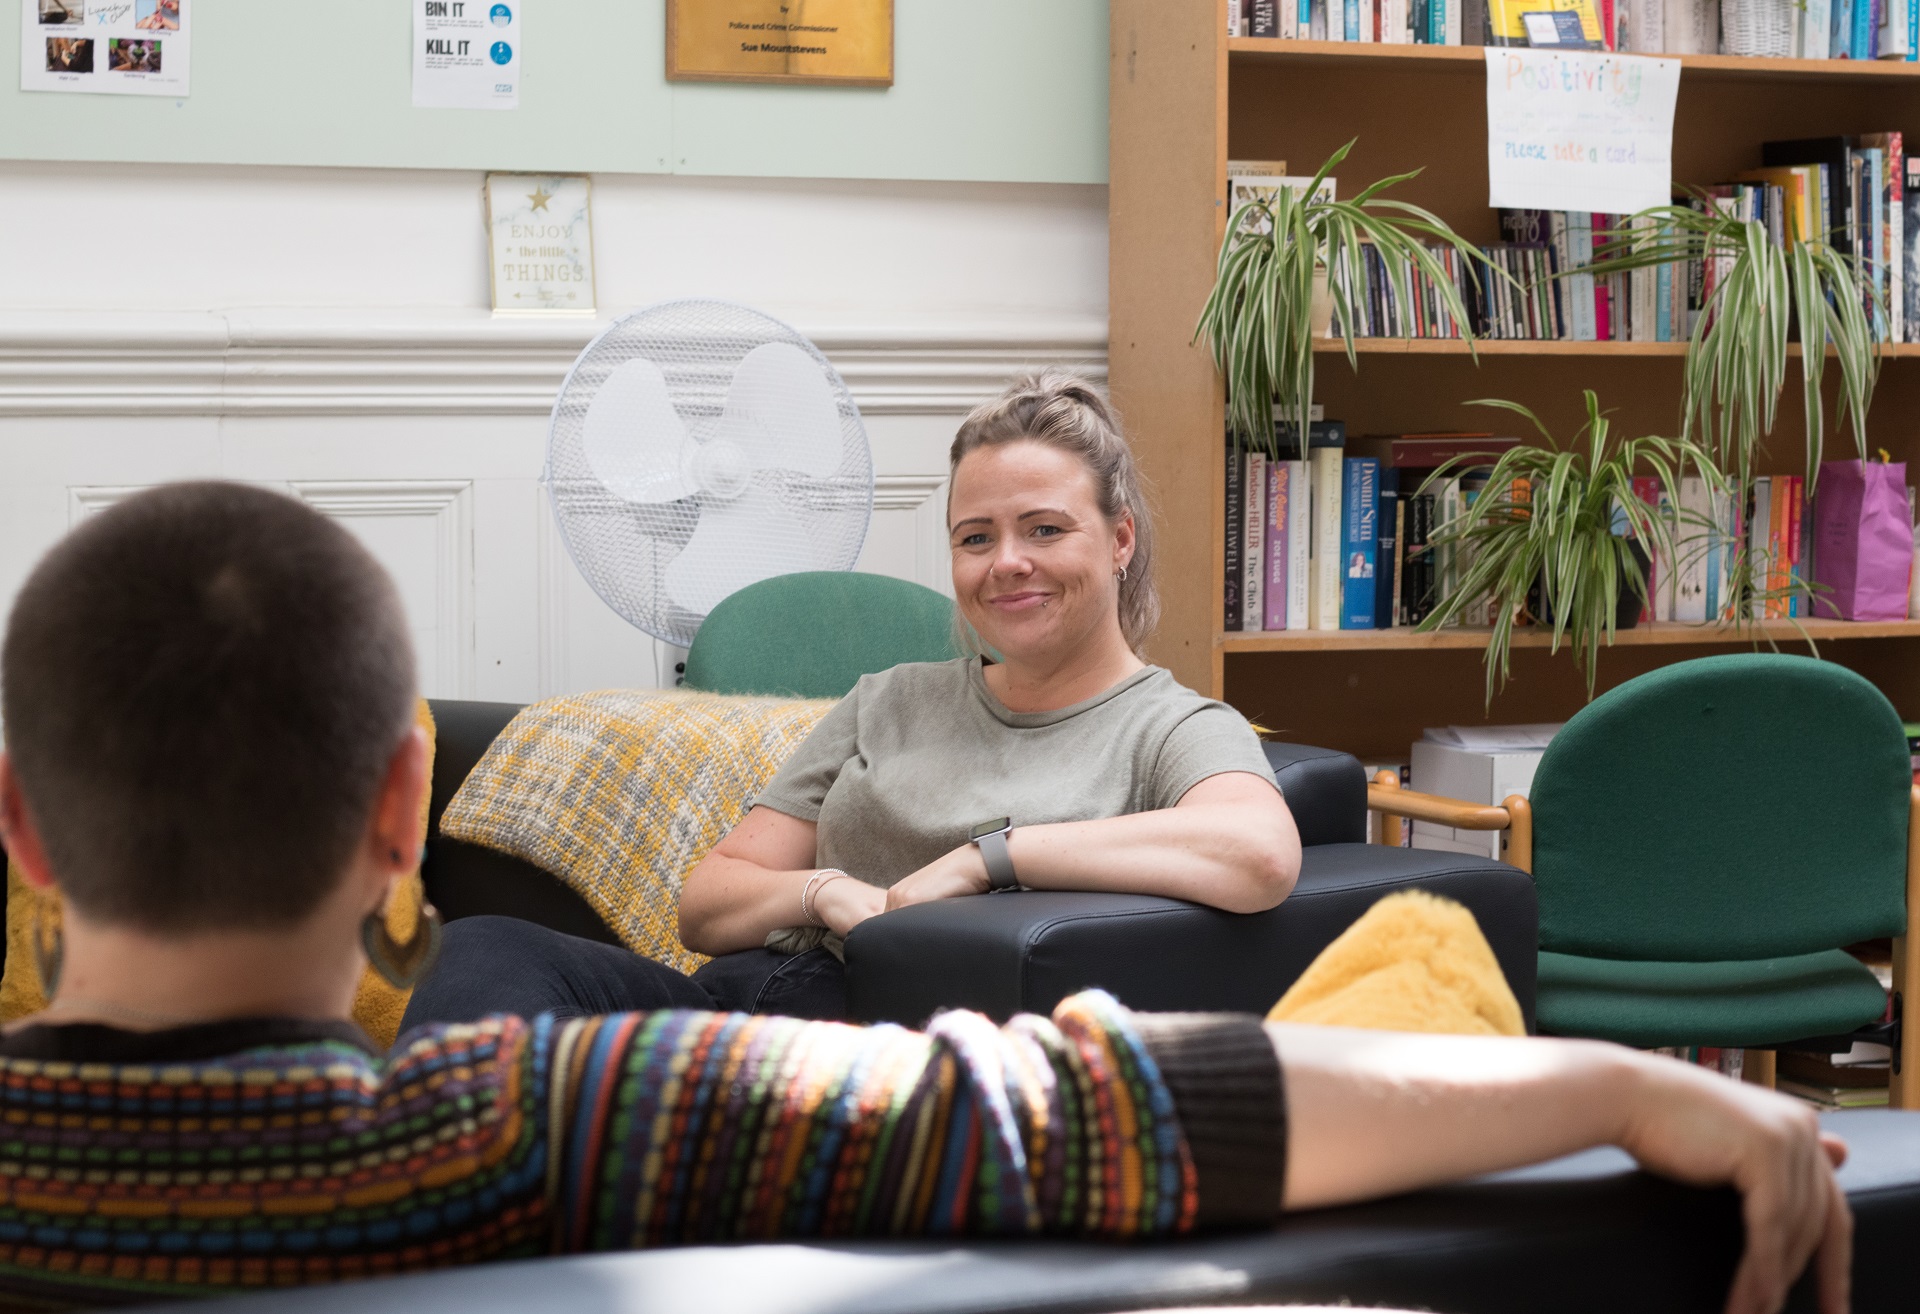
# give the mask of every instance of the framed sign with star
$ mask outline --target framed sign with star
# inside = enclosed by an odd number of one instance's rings
[[[486,176],[487,218],[491,241],[491,300],[495,314],[592,314],[596,313],[590,209],[591,180],[588,176],[499,173]]]

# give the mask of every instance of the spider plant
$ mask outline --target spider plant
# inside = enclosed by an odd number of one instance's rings
[[[1857,259],[1839,251],[1825,237],[1797,238],[1783,248],[1772,241],[1764,224],[1722,213],[1703,195],[1704,209],[1677,204],[1640,211],[1589,268],[1600,275],[1691,260],[1717,260],[1720,278],[1693,327],[1683,374],[1681,437],[1704,435],[1704,444],[1739,491],[1751,488],[1755,455],[1775,427],[1778,401],[1787,376],[1790,337],[1798,339],[1804,403],[1806,480],[1811,493],[1824,450],[1825,418],[1822,388],[1830,345],[1841,370],[1836,422],[1847,422],[1862,460],[1867,456],[1866,420],[1880,365],[1869,307],[1884,315],[1877,290]]]
[[[1513,629],[1536,596],[1552,633],[1551,651],[1569,645],[1592,698],[1600,643],[1612,644],[1622,596],[1647,604],[1647,571],[1635,549],[1667,562],[1676,560],[1677,523],[1707,517],[1660,514],[1636,496],[1631,482],[1638,469],[1652,473],[1669,492],[1669,503],[1677,509],[1679,476],[1693,464],[1715,489],[1725,485],[1706,450],[1690,440],[1650,436],[1618,440],[1593,391],[1585,391],[1586,421],[1572,444],[1562,447],[1528,408],[1502,399],[1473,402],[1522,415],[1540,433],[1543,445],[1513,447],[1499,456],[1477,498],[1463,512],[1434,531],[1429,549],[1450,553],[1457,564],[1454,581],[1417,628],[1422,632],[1460,623],[1469,607],[1492,604],[1493,621],[1485,652],[1487,702],[1509,678]],[[1437,470],[1421,488],[1459,472],[1461,462]]]
[[[1462,296],[1426,240],[1454,249],[1465,264],[1487,266],[1484,255],[1428,210],[1381,194],[1418,175],[1419,170],[1380,179],[1348,201],[1322,195],[1321,183],[1344,161],[1355,142],[1350,140],[1329,158],[1302,192],[1280,187],[1270,196],[1242,204],[1230,216],[1217,261],[1216,282],[1200,315],[1193,339],[1205,338],[1226,381],[1229,430],[1237,438],[1265,451],[1275,449],[1274,417],[1283,417],[1305,434],[1315,381],[1313,316],[1316,271],[1323,272],[1350,367],[1358,369],[1352,331],[1366,296],[1364,247],[1373,246],[1401,304],[1411,304],[1415,271],[1429,280],[1442,306],[1472,348],[1471,320]]]

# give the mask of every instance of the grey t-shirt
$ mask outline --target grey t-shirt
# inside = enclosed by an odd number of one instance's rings
[[[1011,712],[986,687],[979,658],[902,665],[866,677],[818,724],[755,800],[757,804],[818,825],[815,861],[884,889],[965,842],[973,825],[1009,815],[1015,827],[1102,818],[1172,807],[1199,781],[1229,771],[1273,778],[1256,733],[1239,713],[1180,684],[1163,668],[1148,666],[1102,693],[1066,708],[1038,713]],[[820,937],[775,931],[768,946],[789,951],[820,942]]]

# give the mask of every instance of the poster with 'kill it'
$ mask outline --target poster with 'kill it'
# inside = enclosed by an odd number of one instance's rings
[[[191,35],[189,10],[198,0],[21,0],[21,91],[184,97],[188,95]]]
[[[413,105],[417,108],[513,109],[517,107],[522,45],[521,10],[525,0],[413,0]]]

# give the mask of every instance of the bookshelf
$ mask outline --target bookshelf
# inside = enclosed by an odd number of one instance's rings
[[[1397,759],[1428,724],[1564,720],[1585,702],[1585,684],[1568,652],[1550,653],[1548,632],[1519,635],[1508,689],[1484,706],[1483,630],[1222,633],[1224,395],[1204,346],[1191,340],[1224,227],[1227,158],[1281,159],[1306,174],[1351,137],[1358,143],[1337,173],[1343,193],[1394,172],[1424,171],[1391,194],[1434,210],[1473,242],[1498,240],[1497,218],[1488,205],[1482,49],[1227,38],[1214,0],[1110,0],[1110,383],[1154,492],[1164,616],[1149,655],[1191,686],[1223,698],[1281,737]],[[1501,397],[1532,407],[1555,434],[1570,438],[1580,422],[1582,389],[1593,388],[1618,424],[1633,432],[1672,433],[1677,419],[1683,343],[1481,341],[1476,361],[1458,340],[1356,339],[1359,373],[1349,371],[1340,342],[1329,340],[1317,363],[1316,398],[1353,433],[1488,428],[1524,434],[1516,418],[1467,406],[1474,398]],[[1920,148],[1920,64],[1685,56],[1673,136],[1676,181],[1710,183],[1757,165],[1762,140],[1899,130]],[[1755,644],[1818,654],[1866,674],[1907,718],[1920,719],[1920,622],[1861,624],[1807,620],[1722,628],[1668,623],[1623,630],[1600,656],[1598,690],[1670,662]],[[1920,464],[1920,434],[1905,418],[1920,414],[1920,345],[1888,350],[1870,424],[1871,445]],[[1765,472],[1792,473],[1804,467],[1797,380],[1790,379]],[[1849,435],[1828,427],[1829,456],[1852,450]]]

